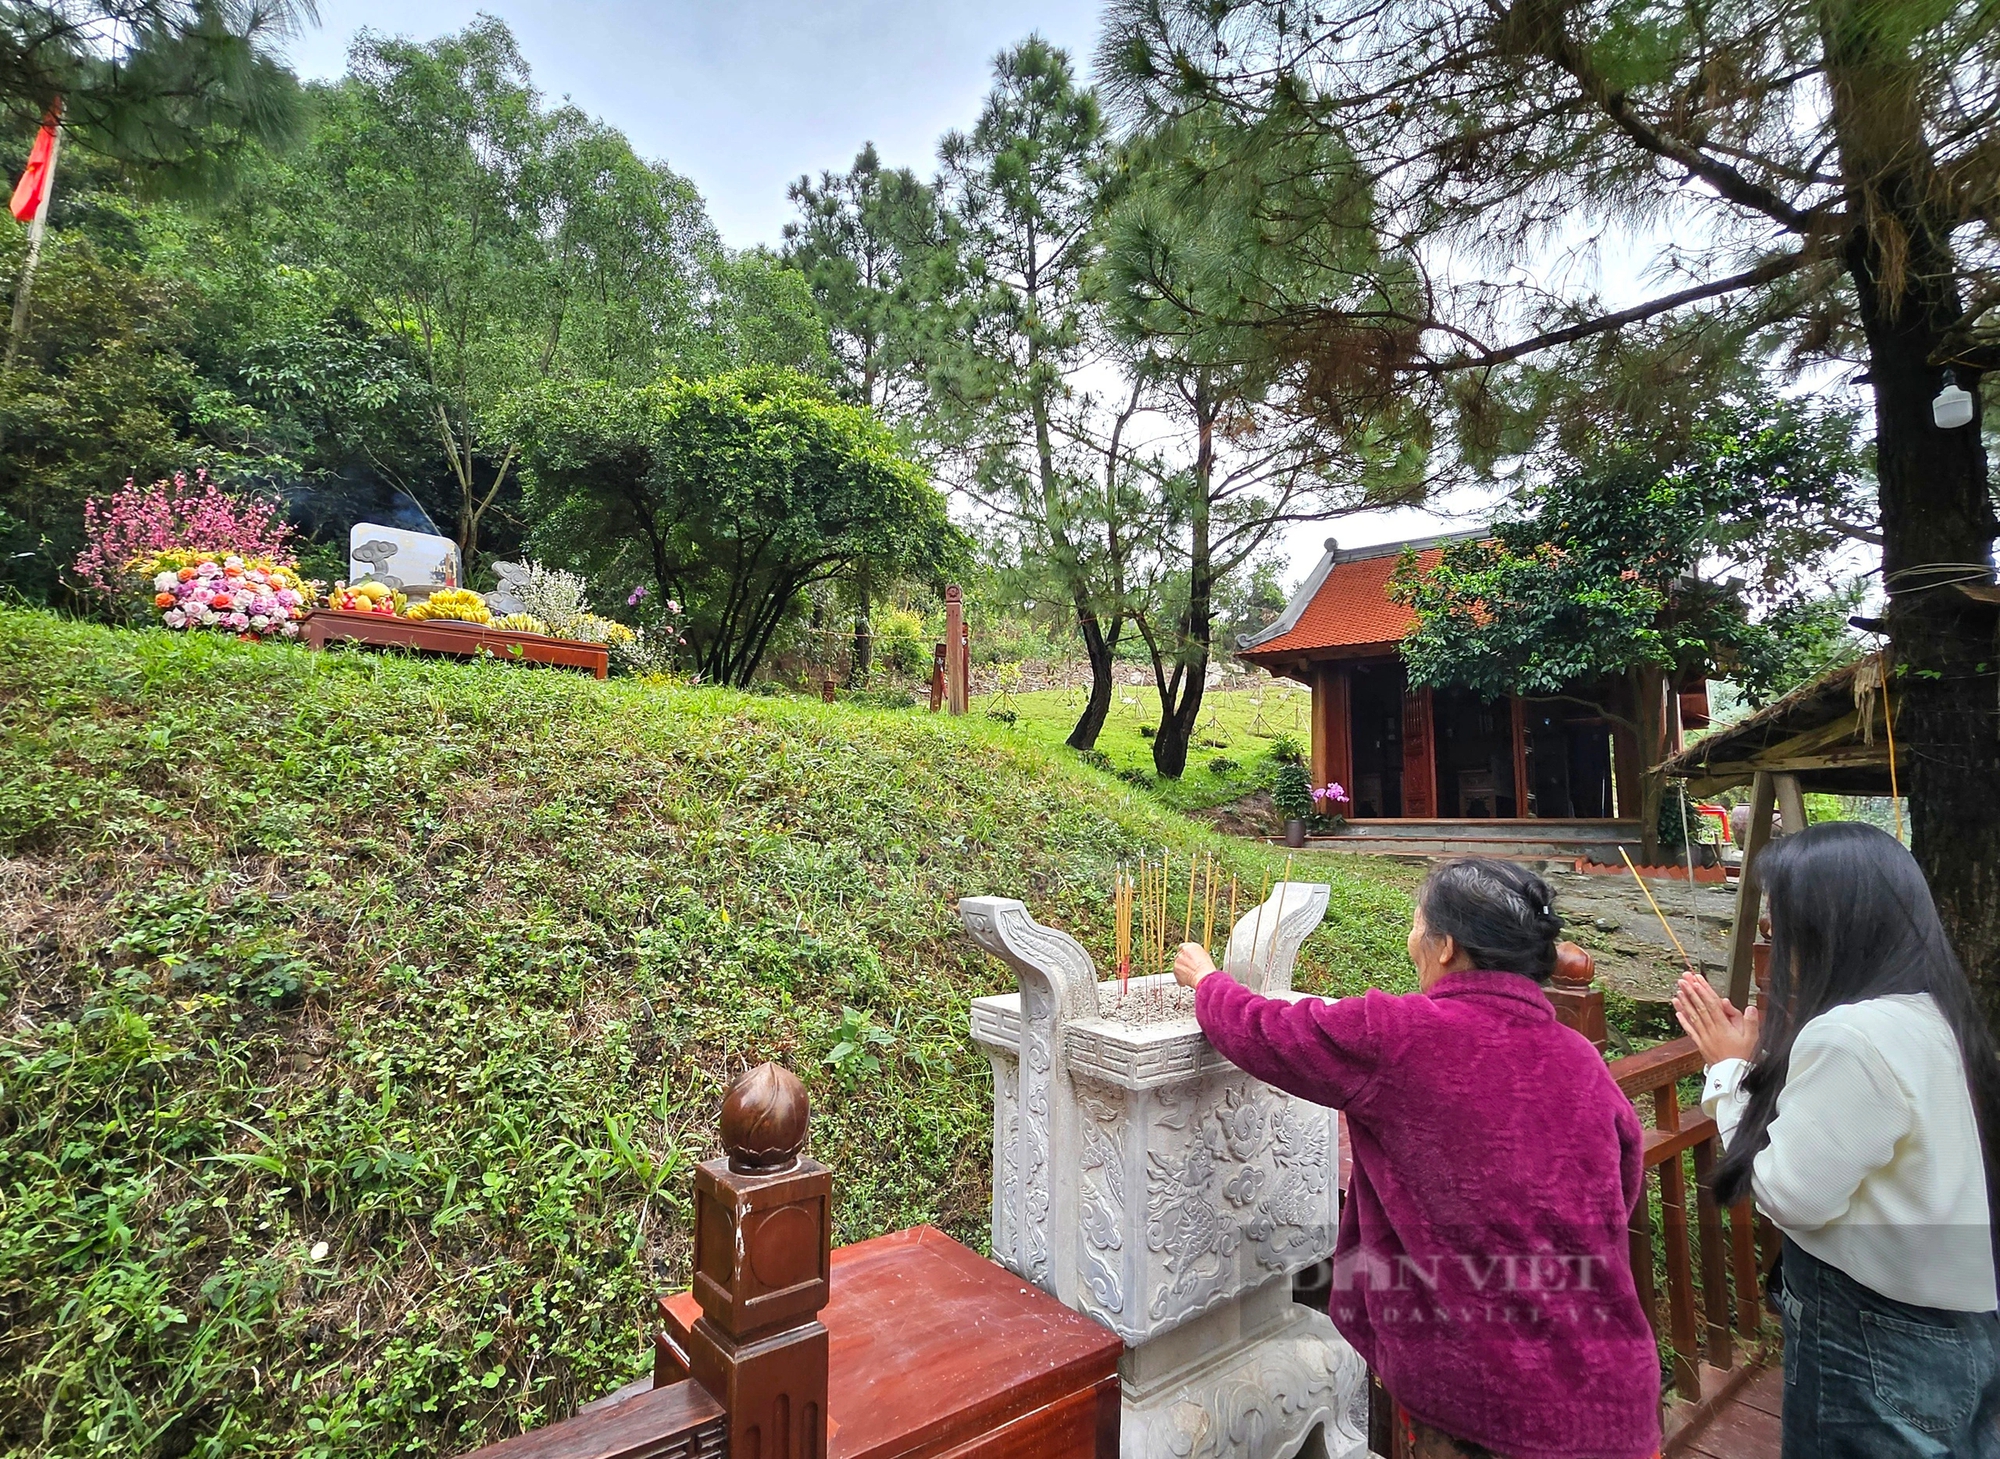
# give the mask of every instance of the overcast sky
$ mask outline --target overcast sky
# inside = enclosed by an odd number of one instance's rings
[[[696,184],[727,245],[777,244],[792,213],[784,189],[801,174],[846,169],[862,144],[873,139],[887,164],[909,166],[925,177],[934,172],[936,143],[945,131],[974,122],[998,52],[1034,32],[1063,47],[1086,72],[1098,37],[1102,0],[660,0],[590,0],[565,4],[547,0],[319,0],[321,23],[288,48],[293,65],[308,78],[340,75],[351,36],[363,26],[424,40],[462,28],[484,9],[511,27],[540,89],[551,98],[563,97],[625,133],[642,155],[665,161]],[[1468,525],[1427,512],[1399,511],[1293,528],[1282,539],[1289,583],[1310,572],[1329,534],[1347,545],[1371,544]]]
[[[931,175],[939,136],[975,120],[997,52],[1035,32],[1069,50],[1080,67],[1087,67],[1096,41],[1101,0],[702,0],[570,0],[487,0],[320,0],[321,25],[289,47],[294,66],[309,77],[340,75],[351,36],[363,26],[425,40],[463,27],[484,9],[510,25],[545,95],[563,97],[624,132],[642,155],[664,161],[696,183],[725,242],[736,248],[778,243],[781,226],[792,217],[785,187],[802,174],[845,169],[863,143],[873,139],[887,162]]]

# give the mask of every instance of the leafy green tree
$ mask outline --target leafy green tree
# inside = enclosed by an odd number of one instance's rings
[[[1516,512],[1494,523],[1489,539],[1448,545],[1438,566],[1421,572],[1409,553],[1392,581],[1392,593],[1417,613],[1402,650],[1412,683],[1465,686],[1489,698],[1507,694],[1582,703],[1634,734],[1642,767],[1640,822],[1648,860],[1658,860],[1662,778],[1652,769],[1667,755],[1671,688],[1686,677],[1736,676],[1765,691],[1764,677],[1808,640],[1808,629],[1831,629],[1823,606],[1796,586],[1841,539],[1836,531],[1808,526],[1849,503],[1861,468],[1850,446],[1854,422],[1842,415],[1816,416],[1766,400],[1715,407],[1697,432],[1695,453],[1663,461],[1655,442],[1635,436],[1613,457],[1557,473],[1519,497]],[[1760,619],[1752,611],[1759,597],[1773,610]]]
[[[712,330],[716,274],[724,252],[694,185],[664,164],[639,158],[622,134],[566,106],[549,115],[543,178],[551,197],[539,231],[547,251],[547,327],[556,345],[549,355],[549,372],[626,384],[643,384],[676,367]]]
[[[510,31],[489,16],[454,36],[421,45],[362,32],[352,50],[348,78],[320,95],[309,164],[297,170],[298,246],[319,268],[338,275],[378,328],[404,339],[426,382],[432,435],[454,487],[455,533],[469,569],[476,563],[489,513],[512,505],[518,444],[504,435],[504,398],[534,380],[565,376],[640,383],[702,355],[704,368],[775,355],[790,364],[811,354],[814,340],[808,300],[775,310],[756,297],[770,268],[724,257],[692,186],[666,168],[638,160],[623,137],[570,107],[545,108]]]
[[[36,601],[65,597],[64,573],[80,549],[84,499],[108,493],[130,475],[146,479],[214,461],[192,437],[189,416],[201,384],[183,349],[190,330],[184,302],[170,282],[119,267],[84,238],[55,236],[44,251],[37,281],[38,327],[0,392],[0,583]],[[0,269],[19,259],[19,243],[0,254]]]
[[[1985,870],[2000,861],[2000,738],[1992,733],[1994,609],[1951,586],[1964,575],[1990,582],[1996,515],[1978,412],[1981,378],[2000,356],[2000,234],[1987,199],[2000,184],[2000,13],[1988,7],[1906,0],[1587,0],[1562,4],[1468,0],[1333,0],[1307,8],[1277,0],[1116,0],[1099,71],[1135,123],[1220,106],[1253,150],[1325,135],[1352,153],[1351,186],[1372,191],[1380,226],[1438,262],[1409,306],[1389,314],[1301,295],[1227,311],[1234,322],[1336,380],[1355,371],[1368,390],[1398,389],[1476,418],[1511,365],[1643,327],[1689,343],[1693,361],[1721,323],[1795,367],[1860,361],[1873,398],[1887,622],[1902,681],[1913,846],[1993,1022],[2000,1023],[2000,884]],[[1632,302],[1606,300],[1581,268],[1481,276],[1478,260],[1548,257],[1578,243],[1631,250],[1636,276],[1660,281]],[[1931,403],[1951,375],[1975,397],[1971,424],[1939,428]],[[1244,166],[1243,156],[1217,155],[1214,169]]]
[[[1073,376],[1090,361],[1094,309],[1084,287],[1098,248],[1097,205],[1111,157],[1096,96],[1079,83],[1067,54],[1035,36],[997,57],[994,85],[971,132],[951,132],[941,142],[941,192],[951,215],[969,295],[965,324],[948,350],[940,340],[930,377],[943,428],[968,463],[964,485],[1043,553],[1074,612],[1092,672],[1092,691],[1068,743],[1082,750],[1093,746],[1111,705],[1113,660],[1124,610],[1093,552],[1105,524],[1106,497],[1094,472],[1071,459],[1062,425]]]
[[[678,350],[682,373],[717,373],[749,368],[775,368],[825,379],[835,373],[826,324],[804,279],[767,248],[755,247],[714,261],[709,298],[697,336]]]
[[[946,219],[933,192],[908,169],[885,169],[872,142],[864,146],[846,173],[823,172],[818,182],[800,176],[787,191],[801,218],[785,225],[783,259],[803,275],[829,328],[832,353],[848,395],[907,431],[921,433],[927,393],[924,364],[926,336],[950,325],[939,317],[949,313]],[[850,587],[855,613],[850,679],[857,685],[867,682],[872,658],[871,600],[877,587],[864,563]]]
[[[742,371],[699,381],[674,379],[635,389],[549,382],[517,400],[514,428],[523,442],[534,551],[548,560],[572,564],[600,583],[645,585],[683,606],[685,633],[697,666],[710,681],[747,686],[780,626],[815,585],[841,580],[867,560],[885,578],[910,574],[935,580],[967,559],[967,542],[946,516],[943,499],[870,411],[834,400],[824,385],[790,371]]]
[[[362,31],[351,48],[349,77],[320,94],[309,167],[301,172],[303,246],[319,265],[338,272],[379,326],[406,338],[426,377],[433,435],[455,486],[455,534],[469,573],[477,563],[482,525],[507,485],[517,448],[497,431],[497,405],[510,389],[549,370],[560,346],[559,309],[551,300],[555,274],[535,227],[555,198],[548,165],[552,131],[511,34],[496,20],[483,18],[461,34],[421,45]]]

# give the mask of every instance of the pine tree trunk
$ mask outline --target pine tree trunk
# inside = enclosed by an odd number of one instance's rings
[[[1109,714],[1113,690],[1114,644],[1107,639],[1096,613],[1084,603],[1078,603],[1079,625],[1092,675],[1091,689],[1083,713],[1066,741],[1070,747],[1079,750],[1092,750]]]
[[[1185,773],[1189,749],[1193,741],[1203,700],[1207,665],[1205,650],[1199,661],[1185,667],[1188,675],[1179,698],[1171,710],[1163,713],[1154,741],[1153,757],[1157,774],[1176,779]]]
[[[1887,620],[1895,662],[1896,744],[1901,787],[1910,799],[1911,844],[1991,1026],[2000,1031],[2000,749],[1994,710],[1995,616],[1947,584],[1969,576],[1989,582],[1995,519],[1977,410],[1980,385],[1975,371],[1959,368],[1959,383],[1975,396],[1975,420],[1953,431],[1937,428],[1931,410],[1963,311],[1950,235],[1949,189],[1938,180],[1922,123],[1920,92],[1904,43],[1883,34],[1881,10],[1849,0],[1822,0],[1821,13],[1834,125],[1844,173],[1862,219],[1848,240],[1845,261],[1856,290],[1873,388]]]
[[[1204,697],[1206,673],[1211,650],[1212,602],[1216,574],[1212,554],[1211,521],[1216,422],[1221,406],[1210,394],[1204,378],[1192,394],[1198,441],[1189,504],[1189,545],[1188,600],[1175,634],[1175,664],[1171,685],[1155,660],[1163,711],[1154,742],[1153,759],[1158,775],[1178,779],[1185,773],[1187,757]]]

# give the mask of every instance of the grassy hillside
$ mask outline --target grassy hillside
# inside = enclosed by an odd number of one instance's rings
[[[1207,692],[1198,731],[1183,778],[1172,780],[1156,776],[1150,732],[1160,721],[1160,695],[1154,686],[1119,685],[1096,746],[1116,772],[1124,772],[1155,801],[1171,809],[1187,812],[1221,804],[1271,786],[1276,767],[1269,758],[1274,739],[1285,734],[1304,747],[1310,743],[1310,693],[1286,681],[1264,681],[1228,691]],[[1014,711],[1013,733],[1060,752],[1076,724],[1084,701],[1083,690],[1046,690],[1014,694],[973,696],[974,714]]]
[[[22,611],[0,612],[0,1453],[443,1455],[565,1411],[640,1372],[646,1299],[686,1279],[690,1164],[711,1154],[720,1089],[751,1060],[781,1058],[806,1077],[814,1103],[814,1152],[834,1168],[842,1241],[926,1219],[980,1244],[987,1200],[987,1070],[965,1036],[966,1002],[1004,979],[959,933],[950,904],[960,893],[1009,892],[1102,950],[1109,868],[1140,845],[1219,848],[1251,879],[1276,862],[1213,840],[1116,783],[997,725],[523,670],[107,630]],[[1405,981],[1406,869],[1360,877],[1347,864],[1315,869],[1336,888],[1328,927],[1309,945],[1302,982],[1321,989]],[[885,1034],[880,1072],[822,1062],[859,1017]]]

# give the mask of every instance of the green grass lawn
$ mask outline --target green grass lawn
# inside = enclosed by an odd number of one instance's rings
[[[1153,686],[1117,686],[1111,712],[1095,746],[1110,759],[1114,770],[1132,773],[1135,785],[1164,806],[1181,811],[1201,810],[1270,786],[1275,767],[1268,758],[1273,738],[1284,733],[1309,748],[1310,692],[1301,686],[1260,679],[1261,687],[1206,694],[1196,742],[1189,751],[1186,773],[1177,781],[1155,773],[1149,732],[1160,719],[1160,695]],[[1079,689],[975,697],[972,708],[976,716],[1011,707],[1017,715],[1012,732],[1062,754],[1084,704],[1085,692]]]
[[[115,630],[0,609],[0,1235],[0,1453],[30,1455],[449,1455],[560,1414],[642,1372],[648,1298],[687,1282],[690,1165],[713,1154],[720,1092],[750,1061],[776,1057],[805,1077],[814,1106],[813,1152],[834,1169],[840,1241],[927,1220],[982,1246],[989,1198],[989,1073],[966,1036],[967,1000],[1010,981],[961,934],[951,904],[962,893],[1012,893],[1104,957],[1112,866],[1144,847],[1216,853],[1246,881],[1276,872],[1283,852],[1226,841],[1057,749],[1028,714],[1016,725],[543,671]],[[1295,874],[1332,883],[1331,911],[1302,956],[1300,986],[1327,992],[1410,984],[1403,948],[1413,871],[1305,856]],[[887,1033],[878,1071],[824,1062],[859,1019]],[[1122,704],[1108,748],[1141,744]]]

